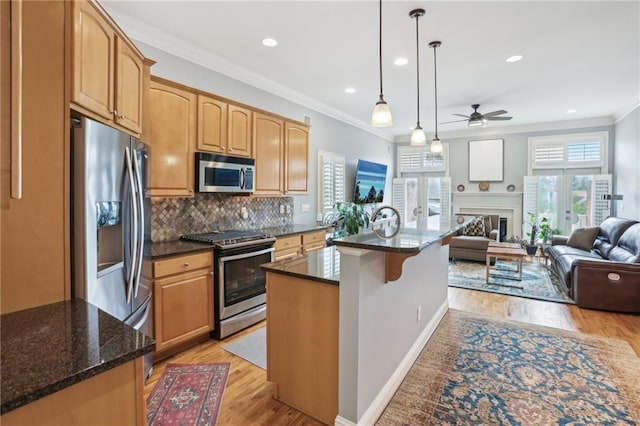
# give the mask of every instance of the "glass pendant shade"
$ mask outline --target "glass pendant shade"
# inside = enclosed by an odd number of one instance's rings
[[[388,127],[392,126],[393,122],[392,118],[391,111],[388,105],[381,96],[379,100],[376,104],[373,110],[371,118],[371,125],[374,127]]]
[[[433,154],[442,153],[443,151],[443,146],[440,140],[437,137],[432,140],[432,142],[430,146],[430,152]]]
[[[418,124],[413,131],[410,138],[410,145],[413,146],[422,146],[426,145],[426,135],[424,131],[419,124]]]
[[[379,79],[380,93],[379,98],[373,110],[371,118],[371,125],[374,127],[388,127],[392,126],[393,122],[390,108],[389,107],[383,97],[382,56],[382,0],[379,0]]]

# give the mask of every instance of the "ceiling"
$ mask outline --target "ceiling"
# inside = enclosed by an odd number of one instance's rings
[[[415,20],[409,17],[409,11],[417,7],[427,9],[420,21],[420,123],[431,139],[434,127],[433,52],[427,45],[432,40],[443,41],[438,51],[438,119],[440,123],[457,119],[453,113],[469,115],[473,111],[470,104],[479,103],[481,113],[502,109],[515,118],[509,121],[486,123],[491,128],[519,127],[544,123],[607,118],[612,122],[638,103],[640,91],[640,2],[593,1],[427,2],[384,0],[383,5],[383,81],[385,98],[392,109],[394,126],[386,129],[372,129],[368,122],[379,92],[378,55],[378,2],[369,0],[335,2],[325,1],[101,1],[107,10],[131,37],[190,60],[198,58],[198,62],[213,69],[366,129],[389,139],[405,140],[416,121],[416,63]],[[467,122],[438,125],[441,138],[467,128]],[[278,40],[277,47],[267,48],[260,43],[266,36]],[[393,64],[398,56],[409,60],[404,68]],[[520,62],[506,63],[506,57],[524,55]],[[344,93],[347,86],[356,89],[354,94]]]

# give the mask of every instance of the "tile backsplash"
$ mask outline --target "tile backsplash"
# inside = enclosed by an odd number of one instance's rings
[[[164,198],[151,200],[151,242],[173,241],[185,234],[202,233],[220,229],[224,230],[235,229],[243,230],[293,225],[293,197],[276,197],[240,196],[212,193],[196,193],[194,198]],[[242,207],[246,207],[247,219],[242,218]],[[282,207],[284,213],[280,213]]]

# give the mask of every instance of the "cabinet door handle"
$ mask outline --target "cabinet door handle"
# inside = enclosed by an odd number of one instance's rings
[[[233,150],[234,149],[230,147],[229,146],[228,151],[232,152]]]
[[[125,119],[125,115],[123,114],[118,117],[121,119]]]
[[[190,266],[190,263],[188,262],[184,262],[184,266],[186,267]]]

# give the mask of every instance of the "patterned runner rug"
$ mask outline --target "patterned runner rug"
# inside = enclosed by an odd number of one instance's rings
[[[158,426],[179,425],[183,426],[194,425],[215,425],[216,423],[231,363],[217,363],[215,364],[168,364],[162,376],[158,381],[147,401],[147,418],[149,426]]]
[[[491,276],[488,284],[486,280],[486,263],[460,260],[449,261],[449,286],[535,299],[570,304],[576,304],[561,289],[558,279],[544,264],[536,262],[523,262],[523,268],[522,281]],[[508,275],[518,275],[514,272],[516,263],[507,261],[497,260],[495,267],[498,273]],[[514,285],[520,286],[522,288],[510,287]],[[507,286],[499,284],[507,284]]]
[[[421,353],[379,420],[378,425],[580,425],[588,424],[607,425],[635,425],[640,423],[640,360],[627,342],[590,336],[551,328],[485,317],[450,309]]]

